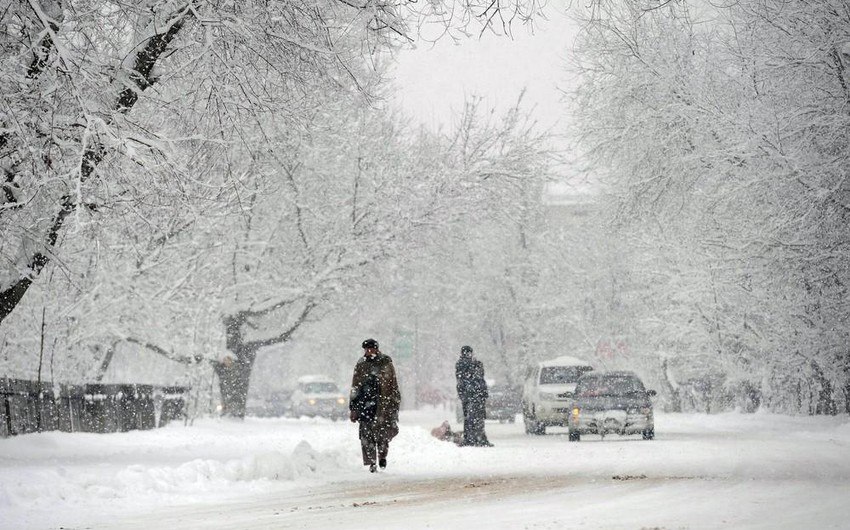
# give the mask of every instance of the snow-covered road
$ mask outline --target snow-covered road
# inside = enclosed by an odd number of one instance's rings
[[[243,423],[217,420],[200,421],[190,428],[175,426],[156,431],[105,435],[50,433],[0,440],[0,527],[9,528],[497,528],[850,528],[850,421],[846,418],[804,418],[770,415],[657,415],[657,439],[584,437],[581,443],[570,443],[562,432],[541,437],[524,435],[521,424],[486,424],[494,448],[459,448],[429,436],[430,428],[453,416],[449,410],[403,411],[402,432],[392,444],[388,471],[371,476],[360,464],[355,425],[321,420],[250,419]]]

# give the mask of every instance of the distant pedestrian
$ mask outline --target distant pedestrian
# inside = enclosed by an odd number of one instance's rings
[[[483,363],[473,356],[473,349],[469,346],[462,346],[461,354],[456,364],[456,375],[458,396],[462,406],[464,419],[463,440],[463,445],[476,446],[492,446],[485,433],[486,400],[488,396],[487,384],[485,380]]]
[[[376,460],[381,469],[386,468],[389,443],[398,433],[398,414],[400,403],[400,393],[394,368],[391,358],[380,352],[378,342],[373,339],[367,339],[361,344],[365,355],[359,359],[354,369],[349,404],[351,422],[359,422],[359,434],[364,465],[369,466],[370,472],[377,472]]]

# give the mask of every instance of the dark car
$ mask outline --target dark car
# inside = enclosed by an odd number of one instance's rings
[[[521,397],[521,390],[508,384],[492,383],[488,381],[488,397],[486,401],[486,419],[493,420],[497,420],[501,423],[506,422],[514,423],[517,415],[521,412],[522,408]],[[463,422],[462,406],[459,403],[456,409],[456,418],[459,423]]]
[[[505,384],[494,384],[488,388],[489,397],[486,402],[486,418],[497,420],[501,423],[506,421],[511,423],[515,422],[516,417],[521,411],[521,389]]]
[[[291,396],[292,392],[288,390],[281,390],[270,393],[262,398],[249,398],[246,408],[247,415],[262,417],[279,417],[291,415]]]
[[[644,384],[635,373],[627,371],[613,371],[611,372],[594,372],[583,375],[578,381],[568,427],[570,441],[579,441],[582,434],[598,434],[603,437],[608,434],[617,434],[622,435],[641,434],[644,440],[654,439],[654,420],[652,403],[649,398],[657,393],[653,390],[646,390]]]

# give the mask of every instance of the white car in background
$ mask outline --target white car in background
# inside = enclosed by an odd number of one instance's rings
[[[348,417],[349,412],[347,396],[342,392],[336,382],[324,375],[309,375],[300,377],[297,381],[297,386],[291,397],[291,411],[294,416],[324,417],[336,420]]]
[[[522,409],[526,434],[543,435],[547,426],[569,427],[570,408],[579,377],[593,370],[589,362],[571,356],[563,356],[553,359],[543,361],[530,368],[523,388],[522,399]]]

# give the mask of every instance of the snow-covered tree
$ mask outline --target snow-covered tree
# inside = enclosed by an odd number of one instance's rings
[[[218,360],[219,375],[227,378],[234,359],[249,359],[259,346],[287,337],[323,299],[396,243],[426,211],[436,213],[433,194],[418,195],[414,180],[430,167],[422,163],[413,168],[415,150],[395,137],[394,125],[374,112],[363,118],[353,102],[376,102],[382,52],[411,39],[420,28],[437,26],[454,36],[475,28],[505,33],[512,23],[529,22],[541,7],[535,2],[434,2],[354,3],[342,1],[268,3],[151,0],[135,3],[14,0],[0,14],[4,30],[0,44],[2,106],[0,117],[0,165],[3,169],[3,194],[0,206],[0,322],[4,322],[6,344],[26,342],[40,308],[63,306],[63,317],[86,306],[89,325],[65,334],[94,357],[111,357],[115,336],[184,361],[207,355],[216,339],[208,330],[224,315],[224,334],[235,356]],[[8,319],[47,269],[61,271],[65,281],[44,281],[42,292],[11,327]],[[162,339],[167,305],[180,308],[180,328],[164,342],[144,335],[154,328]],[[245,330],[264,318],[273,320],[268,336],[248,338]],[[132,315],[114,309],[122,300],[135,307]],[[435,177],[451,180],[452,173],[436,168]],[[274,296],[268,292],[271,279],[281,284]],[[391,206],[371,210],[370,199]],[[183,326],[188,307],[192,325]],[[92,322],[115,322],[109,329]],[[15,347],[3,354],[22,355]]]
[[[4,95],[0,117],[0,166],[3,170],[0,282],[0,323],[14,310],[48,263],[56,259],[63,228],[85,211],[96,212],[142,200],[150,194],[172,193],[194,177],[169,166],[174,151],[193,151],[198,140],[213,142],[246,117],[280,113],[304,117],[310,94],[329,85],[352,87],[368,95],[370,88],[359,75],[363,59],[406,39],[421,25],[437,25],[454,32],[474,27],[502,31],[514,20],[529,21],[540,8],[536,2],[368,2],[328,0],[317,2],[150,0],[129,4],[109,1],[13,0],[4,4],[0,19],[4,31],[0,37],[0,91]],[[208,125],[189,138],[176,135],[168,123],[192,110],[203,110],[199,119]],[[163,236],[154,230],[151,239]]]
[[[580,81],[573,108],[583,153],[608,185],[610,211],[621,235],[649,258],[633,263],[629,277],[631,314],[642,343],[679,367],[679,373],[718,372],[727,392],[750,395],[773,409],[806,412],[833,412],[837,402],[848,403],[847,250],[848,183],[847,43],[850,39],[850,15],[842,2],[744,1],[722,6],[697,3],[598,0],[579,14],[584,28],[576,47],[576,67]]]
[[[211,157],[204,146],[184,164],[204,176],[203,183],[232,181],[232,192],[222,192],[223,186],[193,186],[193,193],[216,211],[201,215],[193,205],[161,201],[136,206],[138,218],[169,219],[168,235],[149,244],[142,238],[146,225],[138,225],[139,235],[123,242],[126,232],[104,232],[97,238],[113,250],[80,285],[66,285],[78,300],[67,304],[76,321],[87,321],[88,334],[77,332],[75,343],[61,343],[65,348],[82,351],[73,367],[98,365],[112,353],[101,345],[113,345],[125,355],[141,355],[144,349],[180,363],[214,367],[226,413],[242,416],[253,366],[259,350],[285,342],[304,324],[317,322],[338,307],[352,307],[348,298],[367,288],[381,289],[391,271],[422,260],[432,266],[440,243],[448,236],[481,261],[476,269],[485,270],[491,253],[519,247],[522,220],[513,217],[530,207],[516,200],[528,186],[538,188],[545,177],[546,155],[538,132],[533,134],[516,109],[504,120],[484,123],[483,111],[471,107],[456,131],[446,135],[411,130],[382,111],[343,101],[324,102],[296,138],[278,124],[266,123],[263,134],[274,148],[259,151],[230,148],[227,160]],[[486,298],[488,288],[503,289],[505,269],[488,282],[464,270],[466,259],[438,268],[447,275],[443,286]],[[32,335],[41,304],[34,304],[21,315],[21,335],[6,334],[11,343],[25,344]],[[363,305],[363,310],[381,313],[377,295]],[[470,227],[483,227],[487,238],[475,236]],[[509,233],[511,245],[499,243],[503,232]],[[51,294],[36,288],[39,300]],[[483,298],[475,307],[486,307]]]

